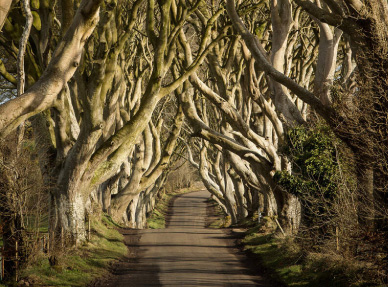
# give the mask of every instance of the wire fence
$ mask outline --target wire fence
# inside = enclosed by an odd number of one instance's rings
[[[38,250],[44,253],[48,253],[50,249],[49,233],[42,233],[36,234],[36,232],[25,232],[23,239],[24,243],[20,244],[19,240],[14,241],[14,250],[13,254],[7,254],[4,247],[0,247],[0,281],[4,281],[5,279],[9,278],[9,274],[7,274],[6,266],[7,262],[13,262],[14,266],[14,272],[15,280],[18,281],[20,264],[23,259],[30,254],[33,254],[33,250]]]
[[[4,247],[5,240],[3,238],[3,247],[0,246],[0,281],[4,281],[4,280],[9,278],[10,274],[8,274],[5,265],[9,262],[14,262],[14,277],[15,281],[18,281],[20,264],[22,260],[26,260],[31,254],[36,254],[37,251],[50,255],[50,252],[54,249],[54,245],[59,246],[64,250],[66,243],[66,235],[63,228],[60,233],[60,237],[55,239],[58,240],[54,243],[55,237],[53,232],[50,236],[50,232],[32,232],[24,231],[22,238],[23,241],[22,244],[17,239],[14,243],[14,251],[11,255],[6,253]],[[86,237],[89,242],[91,239],[91,227],[90,218],[88,217],[85,223],[86,227]]]

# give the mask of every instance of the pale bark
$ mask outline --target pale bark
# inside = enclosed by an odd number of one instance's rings
[[[149,174],[143,176],[140,185],[140,190],[143,190],[149,186],[157,180],[167,168],[171,157],[176,146],[176,143],[179,136],[184,119],[184,115],[181,107],[179,104],[175,118],[174,125],[167,140],[161,156],[157,164]]]
[[[276,152],[276,150],[272,144],[252,131],[235,109],[226,101],[219,96],[208,87],[199,79],[197,75],[193,75],[191,78],[195,86],[214,104],[226,115],[229,124],[230,124],[234,127],[241,132],[248,138],[253,141],[261,148],[266,152],[270,159],[274,163],[275,167],[278,163]]]
[[[186,117],[194,129],[195,130],[194,135],[199,136],[204,139],[214,144],[217,144],[237,154],[244,159],[250,161],[261,162],[264,164],[271,165],[271,163],[263,156],[259,153],[252,150],[240,144],[233,139],[215,131],[209,128],[199,117],[192,99],[188,93],[183,93],[180,97],[182,104],[183,109],[185,113]]]
[[[216,177],[217,184],[225,200],[225,205],[228,214],[231,218],[231,223],[235,225],[238,221],[237,216],[237,211],[235,207],[234,190],[233,182],[232,181],[227,169],[227,163],[224,161],[221,163],[220,159],[222,154],[219,150],[215,162],[212,164]],[[223,174],[221,171],[221,165],[223,166]]]
[[[11,8],[12,0],[1,0],[0,3],[0,32],[3,26],[10,9]]]
[[[150,120],[153,112],[159,100],[171,93],[187,80],[199,67],[211,47],[215,45],[217,39],[204,48],[204,50],[179,78],[175,80],[166,86],[162,87],[162,79],[165,67],[161,67],[165,63],[164,58],[164,54],[166,47],[166,39],[162,39],[162,43],[158,45],[158,49],[155,53],[154,66],[154,70],[151,75],[150,83],[148,84],[138,111],[131,120],[119,130],[99,148],[90,160],[89,169],[84,178],[85,181],[91,181],[92,185],[100,183],[104,181],[112,175],[122,161],[123,155],[132,146],[137,135],[143,131]],[[168,25],[160,33],[167,37],[167,33]],[[209,37],[202,37],[202,43],[207,43]],[[109,160],[105,161],[109,154],[111,156]],[[167,8],[164,14],[168,15]],[[222,33],[219,37],[222,38]]]
[[[30,7],[29,1],[25,0],[23,0],[22,10],[25,15],[26,19],[26,21],[25,25],[19,45],[19,50],[17,62],[18,73],[17,97],[21,96],[24,92],[25,86],[25,77],[24,60],[28,38],[29,38],[32,25],[33,18]]]
[[[143,175],[147,176],[151,173],[159,162],[160,161],[161,153],[161,146],[160,133],[162,128],[163,122],[161,118],[158,122],[157,126],[154,126],[152,122],[150,122],[150,126],[153,139],[153,158],[151,164],[148,169],[146,173]]]
[[[202,181],[209,192],[216,198],[220,205],[227,214],[227,211],[226,202],[219,186],[211,179],[209,175],[209,170],[206,155],[207,150],[206,149],[205,145],[203,145],[200,155],[199,171]]]
[[[8,101],[0,106],[0,134],[4,136],[11,132],[22,122],[28,118],[53,106],[57,96],[67,82],[73,75],[79,64],[84,45],[87,39],[91,34],[98,22],[99,16],[99,7],[102,0],[95,0],[89,1],[83,0],[66,34],[62,40],[58,45],[48,66],[38,81],[21,96],[12,100]]]
[[[280,119],[272,105],[269,103],[262,93],[259,83],[256,79],[257,76],[254,67],[255,60],[251,57],[250,52],[245,58],[248,63],[245,72],[244,79],[241,81],[244,89],[250,98],[252,98],[260,107],[271,122],[280,140],[279,144],[283,143],[284,137],[284,129],[283,124]],[[243,50],[245,50],[246,44],[243,45]],[[244,54],[248,54],[247,50]]]
[[[129,204],[139,193],[137,191],[139,187],[141,178],[142,178],[144,171],[143,169],[144,165],[144,141],[142,140],[140,144],[137,145],[136,150],[136,156],[134,166],[132,167],[132,171],[130,180],[123,190],[118,193],[112,197],[111,210],[112,215],[117,221],[121,222],[127,208]]]
[[[332,120],[334,111],[329,107],[325,106],[314,94],[309,91],[296,83],[296,82],[286,76],[281,72],[275,69],[264,55],[257,45],[257,42],[255,38],[247,29],[241,20],[237,13],[235,9],[235,4],[234,0],[227,0],[227,10],[230,17],[234,26],[237,31],[241,35],[250,51],[262,70],[268,74],[268,76],[286,87],[301,99],[308,104],[313,108],[324,118],[331,121]]]
[[[240,221],[247,217],[248,213],[247,209],[246,202],[244,195],[246,191],[243,183],[240,177],[232,170],[229,172],[233,181],[234,186],[235,190],[235,194],[237,206],[237,215],[238,221]]]
[[[228,212],[228,213],[231,218],[231,223],[232,225],[237,223],[238,222],[236,205],[235,198],[235,192],[233,182],[228,172],[227,171],[226,163],[224,163],[225,167],[224,169],[225,187],[225,193],[226,205]]]
[[[149,168],[152,157],[152,144],[151,131],[145,132],[143,137],[144,139],[144,148],[142,152],[143,156],[141,163],[136,163],[132,170],[133,170],[130,182],[112,199],[113,204],[112,208],[112,212],[114,212],[116,218],[120,219],[121,216],[124,212],[130,202],[137,198],[141,203],[137,203],[137,209],[141,209],[144,207],[140,207],[144,198],[138,195],[149,188],[151,186],[161,177],[163,172],[165,171],[176,144],[177,139],[180,133],[180,130],[183,123],[183,112],[179,106],[175,118],[174,126],[167,141],[160,158],[158,162],[150,173],[146,176],[145,173]],[[131,218],[136,218],[132,216]],[[141,211],[141,213],[145,211]]]
[[[30,7],[29,0],[24,0],[22,6],[22,11],[26,18],[26,20],[21,39],[20,39],[18,56],[17,59],[17,72],[18,76],[17,89],[17,97],[21,96],[24,92],[25,88],[25,67],[24,61],[28,39],[29,38],[32,25],[33,18]],[[23,121],[18,127],[17,134],[18,134],[17,143],[17,154],[21,153],[20,152],[21,144],[24,136],[25,126]]]
[[[342,35],[342,31],[335,28],[333,32],[331,27],[327,24],[323,23],[314,17],[320,29],[319,48],[318,53],[317,68],[315,73],[314,84],[314,92],[316,96],[320,98],[323,104],[327,106],[330,106],[332,102],[330,94],[330,89],[333,83],[337,57],[338,45]]]
[[[289,33],[292,23],[292,8],[290,0],[271,0],[271,15],[273,31],[271,57],[272,67],[285,76],[285,54],[287,47],[287,43]],[[293,103],[286,87],[277,82],[276,79],[273,83],[273,88],[274,92],[272,98],[275,105],[285,118],[290,125],[294,125],[296,123],[301,124],[305,122],[297,108]],[[256,61],[259,60],[255,56]]]

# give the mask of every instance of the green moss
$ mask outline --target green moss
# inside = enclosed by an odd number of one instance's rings
[[[31,0],[31,8],[35,9],[39,9],[40,7],[40,1],[38,0]]]
[[[91,181],[91,185],[98,183],[99,179],[104,175],[106,171],[110,170],[114,165],[115,164],[108,160],[101,164],[101,166],[94,174]]]
[[[92,233],[91,240],[79,248],[68,251],[60,257],[58,266],[51,267],[48,261],[47,255],[39,253],[35,260],[23,271],[22,277],[27,277],[34,281],[34,284],[48,286],[84,286],[94,279],[108,273],[108,267],[112,261],[124,257],[127,253],[127,248],[123,242],[123,236],[116,230],[117,224],[108,216],[103,214],[102,218],[91,220],[91,231]]]
[[[41,29],[41,20],[39,15],[36,11],[32,11],[33,21],[33,25],[39,32]]]
[[[224,218],[220,217],[221,218],[218,218],[209,224],[208,228],[218,229],[216,228],[221,228],[225,227],[225,222]]]

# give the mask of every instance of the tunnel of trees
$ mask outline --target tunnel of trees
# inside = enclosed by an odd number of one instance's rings
[[[212,197],[235,225],[258,214],[274,222],[279,234],[308,238],[311,246],[323,245],[325,239],[340,236],[342,245],[349,254],[358,253],[360,249],[385,254],[381,262],[387,262],[388,200],[388,5],[385,0],[222,0],[2,0],[0,10],[0,220],[5,253],[13,255],[15,241],[23,243],[28,219],[47,218],[50,237],[53,244],[63,237],[69,246],[86,241],[86,220],[97,209],[107,212],[117,222],[127,227],[145,228],[147,214],[152,211],[171,171],[183,161],[191,165]]]

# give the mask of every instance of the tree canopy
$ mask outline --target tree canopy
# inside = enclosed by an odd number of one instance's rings
[[[9,0],[0,2],[0,134],[3,147],[1,151],[1,193],[3,198],[11,198],[11,187],[17,183],[15,163],[26,149],[37,158],[35,164],[48,200],[49,228],[53,238],[66,234],[70,245],[86,240],[85,217],[92,213],[94,203],[123,225],[144,228],[146,216],[153,208],[159,192],[164,187],[170,172],[185,161],[195,169],[204,185],[235,225],[258,212],[275,221],[279,232],[290,237],[310,228],[320,229],[313,237],[340,227],[344,237],[360,238],[364,232],[387,232],[388,127],[388,45],[388,3],[383,0],[260,0],[217,1],[211,0],[59,0]],[[4,223],[11,206],[2,213]],[[350,224],[360,231],[350,234]],[[341,209],[340,204],[351,205]]]

